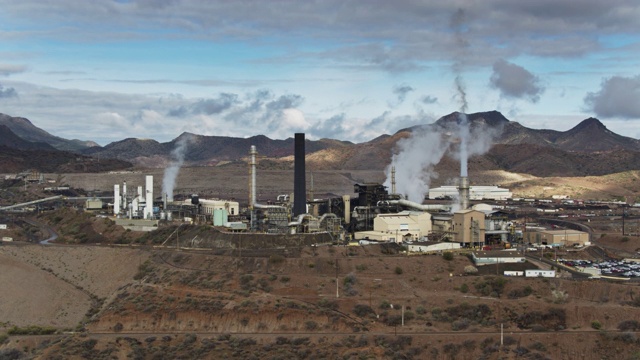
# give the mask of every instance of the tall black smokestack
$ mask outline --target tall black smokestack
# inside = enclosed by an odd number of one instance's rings
[[[306,174],[305,165],[305,133],[296,133],[295,136],[294,163],[294,194],[293,215],[296,216],[306,213],[306,183],[305,172]]]

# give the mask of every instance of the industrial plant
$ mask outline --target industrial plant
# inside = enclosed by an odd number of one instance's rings
[[[293,193],[280,195],[266,204],[257,201],[256,191],[260,178],[257,168],[258,150],[255,145],[250,146],[248,162],[249,184],[248,204],[243,204],[231,199],[207,199],[195,194],[173,197],[176,172],[168,180],[165,172],[165,181],[171,181],[170,192],[154,195],[154,178],[150,175],[145,176],[145,187],[138,186],[136,191],[128,191],[126,183],[114,184],[112,210],[118,224],[134,230],[151,230],[157,227],[159,222],[173,221],[212,225],[222,233],[271,234],[307,236],[328,235],[311,241],[363,244],[384,242],[393,243],[407,243],[438,242],[453,243],[460,247],[483,247],[487,241],[494,243],[507,243],[513,240],[513,226],[504,217],[492,216],[492,208],[479,210],[470,208],[469,200],[504,200],[511,197],[510,191],[494,186],[469,186],[469,177],[461,176],[457,185],[433,189],[429,194],[429,198],[440,199],[439,203],[425,204],[411,201],[396,191],[395,167],[391,165],[391,191],[380,183],[357,183],[353,185],[355,197],[345,195],[319,199],[309,196],[306,186],[305,151],[305,133],[295,133]]]

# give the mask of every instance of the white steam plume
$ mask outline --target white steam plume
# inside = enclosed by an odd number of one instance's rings
[[[390,168],[395,165],[396,173],[396,186],[398,193],[406,195],[407,199],[418,203],[422,203],[431,183],[432,178],[438,177],[433,171],[433,167],[441,160],[449,145],[445,143],[440,133],[436,131],[431,127],[426,127],[414,131],[410,137],[397,141],[397,152],[392,156],[392,160],[386,171],[387,175],[385,186],[390,186],[391,179]]]
[[[470,135],[468,119],[466,114],[462,112],[458,113],[459,124],[459,128],[460,144],[459,148],[460,166],[460,177],[468,177],[468,161],[469,153],[468,155],[469,135]]]
[[[162,193],[167,195],[167,201],[173,201],[173,193],[177,177],[180,169],[184,162],[184,158],[187,150],[188,144],[192,139],[192,135],[185,134],[176,142],[176,146],[171,153],[173,160],[165,170],[164,172],[162,188]]]
[[[466,15],[463,9],[459,9],[451,16],[450,25],[454,32],[456,47],[456,60],[453,64],[452,69],[455,75],[455,86],[460,106],[458,116],[458,122],[460,143],[459,147],[460,169],[460,177],[468,177],[468,152],[467,150],[469,138],[469,126],[466,114],[468,107],[467,96],[464,83],[462,76],[462,71],[463,63],[469,43],[465,38],[465,25]]]

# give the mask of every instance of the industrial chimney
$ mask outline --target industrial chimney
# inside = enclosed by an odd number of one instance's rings
[[[460,205],[460,210],[464,210],[468,209],[469,205],[469,181],[467,176],[461,176],[460,179],[459,187]]]
[[[305,172],[306,174],[305,165],[305,133],[295,133],[294,164],[294,194],[293,215],[294,217],[306,213],[306,183]]]

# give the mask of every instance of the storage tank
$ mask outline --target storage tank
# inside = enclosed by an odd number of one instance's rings
[[[228,214],[226,210],[224,209],[214,209],[213,214],[213,225],[216,226],[226,226],[224,225],[228,223]]]

